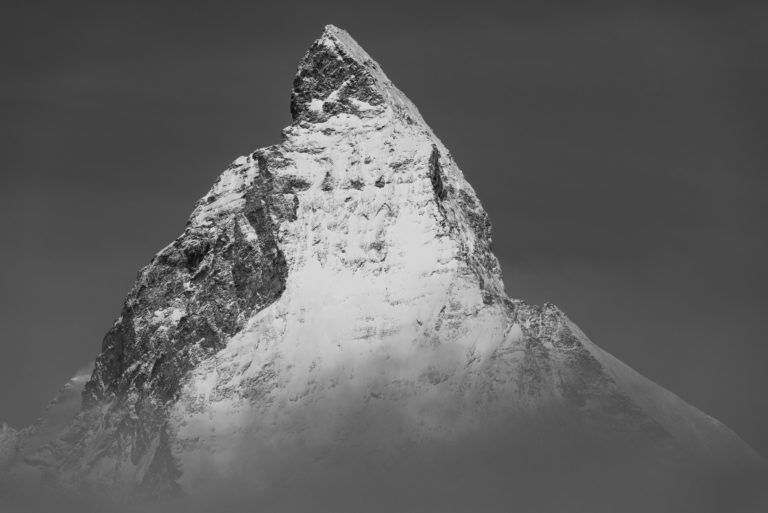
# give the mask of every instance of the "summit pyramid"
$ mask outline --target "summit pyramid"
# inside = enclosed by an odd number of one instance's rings
[[[609,490],[655,475],[657,469],[722,469],[732,473],[763,465],[762,459],[727,427],[645,378],[591,342],[565,314],[552,304],[537,306],[507,296],[498,261],[492,251],[491,224],[472,186],[410,100],[386,76],[379,65],[344,31],[329,25],[300,62],[291,95],[292,124],[283,130],[281,142],[236,158],[195,206],[182,235],[156,254],[139,275],[91,370],[73,379],[37,424],[23,430],[0,431],[0,467],[6,483],[46,483],[56,489],[88,491],[129,503],[136,497],[178,496],[221,504],[247,493],[269,505],[265,510],[446,511],[489,511],[481,497],[509,495],[508,511],[562,511],[575,504],[611,504]],[[642,491],[622,511],[662,511],[644,508]]]

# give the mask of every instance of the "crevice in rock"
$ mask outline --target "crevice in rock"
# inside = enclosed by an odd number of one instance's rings
[[[447,192],[444,186],[443,174],[440,162],[440,154],[436,145],[432,145],[432,152],[429,161],[429,175],[436,198],[442,201],[447,197]]]

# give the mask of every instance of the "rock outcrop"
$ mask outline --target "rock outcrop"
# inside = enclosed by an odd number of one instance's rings
[[[424,121],[416,108],[346,32],[329,25],[300,63],[291,98],[292,125],[284,130],[282,142],[236,159],[197,204],[183,233],[142,269],[117,321],[107,335],[83,394],[82,410],[43,443],[4,430],[0,437],[25,455],[14,459],[10,476],[47,480],[65,488],[104,490],[116,495],[181,493],[196,497],[215,493],[225,483],[238,483],[255,492],[333,472],[336,467],[394,469],[403,461],[425,461],[460,447],[530,448],[524,437],[535,432],[545,446],[574,433],[598,447],[629,446],[667,461],[687,460],[731,468],[762,464],[760,457],[726,427],[640,375],[593,344],[559,309],[552,305],[534,306],[506,296],[499,265],[491,249],[491,225],[480,202],[449,152]]]

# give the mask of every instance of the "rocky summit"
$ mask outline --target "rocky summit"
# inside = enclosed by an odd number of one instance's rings
[[[0,430],[0,471],[7,490],[43,487],[63,493],[77,492],[127,505],[157,500],[182,500],[240,511],[262,504],[264,511],[602,511],[661,511],[667,503],[682,511],[712,500],[702,491],[701,504],[679,497],[663,483],[726,483],[728,477],[763,466],[763,460],[728,428],[642,376],[592,343],[562,311],[550,304],[535,306],[506,295],[499,264],[492,251],[491,224],[475,193],[449,152],[405,96],[347,32],[329,25],[300,62],[291,95],[292,124],[282,131],[282,142],[237,158],[197,203],[182,234],[143,267],[93,365],[71,380],[37,423],[22,430]]]

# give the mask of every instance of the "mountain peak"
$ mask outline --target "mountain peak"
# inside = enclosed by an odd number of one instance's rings
[[[376,61],[344,30],[329,24],[325,28],[321,36],[311,46],[299,64],[291,97],[291,111],[294,121],[321,122],[336,114],[347,113],[362,117],[380,114],[389,107],[394,113],[412,122],[426,126],[416,107],[390,80]]]
[[[352,57],[358,62],[362,64],[372,60],[367,53],[347,31],[328,23],[324,28],[322,35],[317,41],[330,49]]]
[[[313,497],[307,490],[381,490],[388,496],[407,496],[427,476],[443,490],[454,489],[467,498],[472,487],[480,493],[465,510],[474,511],[489,491],[487,476],[505,476],[498,501],[517,505],[525,492],[537,507],[558,483],[599,483],[602,489],[613,489],[613,462],[592,459],[603,453],[632,467],[666,469],[677,458],[704,467],[764,465],[759,456],[727,428],[642,376],[595,345],[554,305],[535,306],[507,297],[491,242],[491,224],[477,196],[449,152],[421,118],[417,110],[349,34],[329,24],[300,62],[292,94],[293,123],[280,142],[235,159],[197,204],[183,232],[141,270],[119,316],[106,335],[89,381],[90,368],[76,374],[33,427],[17,430],[0,428],[0,499],[6,483],[27,483],[37,493],[39,483],[124,497],[178,495],[197,501],[215,501],[204,511],[221,510],[221,499],[251,490],[260,496],[243,504],[270,504],[268,494],[286,490],[293,496]],[[667,498],[667,489],[655,494],[639,483],[639,494]],[[606,473],[589,475],[582,469],[606,464]],[[385,510],[425,509],[401,503]],[[318,509],[318,505],[292,508],[280,499],[284,510]],[[535,474],[544,479],[543,488],[530,486]],[[609,511],[627,511],[622,493],[620,503]],[[322,503],[319,509],[348,510]],[[573,478],[561,471],[578,468]]]

